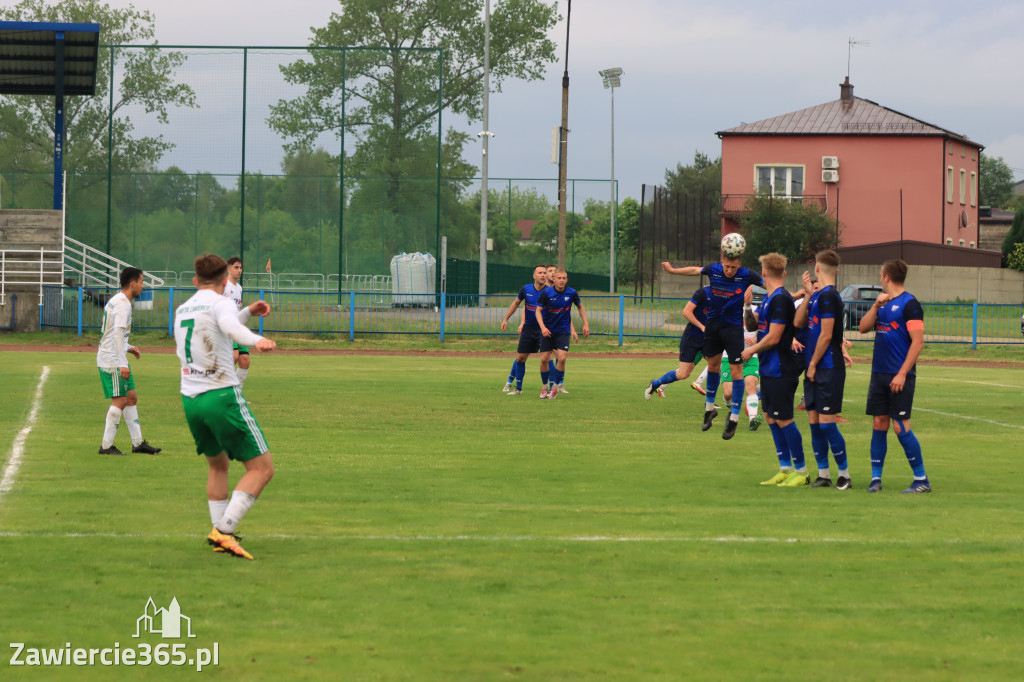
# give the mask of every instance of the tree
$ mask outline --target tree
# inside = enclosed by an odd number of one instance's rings
[[[399,190],[398,178],[436,175],[437,122],[441,109],[475,120],[481,119],[483,86],[483,28],[481,0],[340,0],[342,12],[333,14],[327,26],[313,30],[312,47],[371,46],[381,50],[314,50],[310,58],[281,67],[287,82],[307,88],[303,96],[274,105],[268,123],[290,141],[287,148],[309,147],[325,133],[340,136],[342,129],[356,137],[356,147],[345,164],[356,175],[388,177],[387,197],[393,207]],[[555,59],[555,44],[545,35],[558,19],[555,7],[539,0],[503,0],[492,9],[490,62],[492,89],[500,92],[502,82],[509,78],[532,80],[543,78],[545,65]],[[474,173],[460,159],[469,135],[448,130],[442,175],[461,178]],[[442,48],[443,60],[438,53],[421,48]],[[347,105],[342,119],[342,100]]]
[[[748,199],[740,222],[748,245],[741,260],[746,267],[756,267],[759,256],[771,252],[782,253],[793,264],[810,262],[817,251],[838,246],[837,230],[835,220],[815,205],[806,206],[799,202],[773,198],[769,192],[762,191]]]
[[[677,165],[675,170],[665,170],[665,188],[673,194],[721,194],[722,168],[721,157],[713,161],[705,154],[699,151],[694,154],[693,164],[687,166]]]
[[[109,94],[110,48],[99,51],[96,91],[94,97],[76,96],[65,99],[65,128],[67,141],[63,152],[65,169],[96,174],[97,180],[106,174],[108,162],[108,123],[113,115],[112,128],[113,147],[110,151],[110,162],[115,172],[150,170],[173,145],[159,136],[137,135],[127,107],[140,108],[163,124],[168,123],[170,107],[195,107],[195,94],[189,86],[174,82],[174,70],[187,59],[181,53],[162,50],[117,51],[116,64],[122,75],[111,109]],[[41,171],[52,167],[54,124],[54,98],[42,96],[8,96],[0,99],[0,168]],[[8,20],[87,23],[94,22],[101,24],[100,40],[106,45],[154,43],[154,17],[150,12],[137,10],[130,5],[125,9],[116,9],[98,0],[63,0],[55,6],[41,0],[22,0],[18,4],[0,9],[0,19]]]
[[[979,185],[979,198],[980,204],[1000,208],[1005,208],[1013,197],[1014,176],[1012,171],[1001,157],[990,157],[981,153],[980,162]]]
[[[1015,250],[1018,244],[1024,243],[1024,211],[1018,211],[1014,216],[1011,227],[1004,240],[1001,248],[1004,258],[1008,258]]]

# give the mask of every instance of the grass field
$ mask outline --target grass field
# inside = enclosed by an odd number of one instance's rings
[[[0,451],[5,459],[29,415],[43,366],[50,368],[20,469],[0,501],[0,640],[38,648],[104,648],[183,643],[188,652],[218,644],[219,662],[201,674],[223,680],[1017,680],[1024,651],[1022,422],[1024,370],[992,367],[921,367],[913,421],[935,493],[901,496],[912,476],[900,446],[890,435],[884,492],[868,495],[870,420],[862,414],[869,366],[855,365],[847,384],[846,435],[855,490],[768,489],[757,484],[777,469],[768,429],[720,440],[721,417],[712,432],[700,432],[701,398],[684,384],[669,386],[667,400],[643,401],[645,382],[676,366],[671,351],[661,360],[574,356],[567,371],[570,395],[538,401],[536,361],[530,360],[526,394],[515,398],[499,393],[512,357],[257,356],[245,391],[270,442],[278,473],[240,528],[254,563],[214,554],[206,545],[205,465],[195,454],[181,413],[175,356],[148,354],[134,363],[144,434],[165,452],[158,456],[98,457],[105,406],[91,353],[1,353]],[[181,679],[191,675],[183,667],[11,667],[5,644],[0,680]],[[196,638],[132,637],[149,597],[161,608],[176,597]],[[806,422],[798,415],[812,469]],[[124,425],[116,443],[129,447]]]

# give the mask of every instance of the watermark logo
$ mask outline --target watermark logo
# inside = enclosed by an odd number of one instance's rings
[[[172,600],[168,608],[157,608],[151,596],[145,606],[143,615],[136,620],[136,631],[133,637],[138,639],[143,631],[153,634],[159,634],[165,639],[178,639],[182,637],[182,625],[184,621],[186,637],[191,638],[196,638],[191,629],[191,619],[181,613],[180,606],[175,596]]]
[[[71,642],[66,642],[63,647],[33,647],[23,643],[9,643],[13,652],[9,660],[9,666],[49,667],[54,666],[187,666],[201,672],[205,666],[219,666],[219,643],[215,642],[209,647],[190,649],[183,642],[151,644],[140,642],[136,646],[122,647],[118,641],[110,648],[90,648],[74,647]],[[152,596],[146,603],[142,615],[136,619],[135,640],[147,635],[158,635],[163,639],[186,639],[198,637],[192,631],[192,619],[184,614],[175,596],[166,608],[158,608]]]

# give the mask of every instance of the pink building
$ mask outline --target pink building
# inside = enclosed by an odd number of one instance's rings
[[[722,145],[722,233],[739,230],[738,218],[749,195],[768,187],[777,198],[817,203],[841,223],[841,247],[907,241],[977,248],[979,239],[978,185],[981,145],[961,135],[857,97],[848,81],[841,85],[841,98],[820,105],[718,132]]]

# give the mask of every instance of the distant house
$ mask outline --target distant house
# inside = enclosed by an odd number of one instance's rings
[[[1011,227],[1016,212],[997,209],[982,205],[979,209],[979,248],[997,251],[1001,251],[1003,242]]]
[[[842,224],[841,246],[854,247],[911,241],[925,244],[979,248],[978,183],[981,145],[961,135],[854,95],[848,79],[840,87],[840,98],[817,106],[719,131],[722,147],[722,191],[721,226],[723,233],[737,230],[748,196],[766,188],[779,200],[813,202]]]
[[[1024,194],[1024,180],[1016,182],[1013,186],[1013,191],[1014,195],[1019,195]]]
[[[519,231],[521,236],[519,244],[522,245],[530,242],[532,229],[535,224],[539,221],[537,220],[531,220],[521,219],[516,221],[515,225],[515,229]]]

